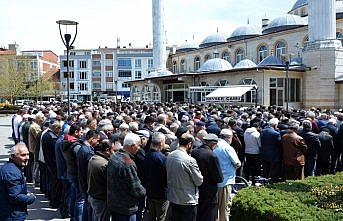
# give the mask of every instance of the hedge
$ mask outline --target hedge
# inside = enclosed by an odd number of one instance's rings
[[[266,187],[251,187],[240,190],[233,200],[233,204],[231,210],[231,220],[248,221],[254,220],[259,221],[288,221],[292,220],[311,221],[331,221],[343,220],[343,173],[338,173],[335,175],[331,175],[308,178],[302,181],[290,181],[264,186]]]

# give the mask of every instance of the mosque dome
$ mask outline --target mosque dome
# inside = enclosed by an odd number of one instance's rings
[[[261,61],[258,65],[258,67],[271,66],[284,66],[283,60],[282,62],[278,57],[277,57],[273,55],[271,55],[267,57]]]
[[[223,59],[218,58],[214,58],[207,61],[199,68],[198,72],[207,72],[224,71],[229,70],[233,68],[231,64],[227,61]]]
[[[273,32],[285,30],[296,27],[298,27],[306,25],[305,21],[299,16],[295,15],[287,14],[286,15],[276,18],[271,21],[267,27],[263,32],[263,34],[267,34]]]
[[[257,65],[252,61],[248,59],[245,59],[241,61],[234,66],[234,69],[246,68],[250,68],[257,67]]]
[[[166,76],[173,75],[173,73],[167,70],[161,70],[157,71],[154,71],[150,72],[148,76],[151,77],[161,77]]]
[[[245,25],[247,26],[243,26],[239,27],[233,32],[228,40],[235,40],[242,39],[250,37],[254,37],[260,35],[261,35],[261,30],[258,26],[254,25]]]
[[[197,44],[194,42],[190,42],[186,41],[185,43],[180,46],[177,50],[178,51],[187,51],[199,48],[198,44]]]
[[[216,33],[208,36],[201,42],[200,47],[202,47],[211,46],[216,44],[221,43],[227,42],[225,37],[224,34],[218,33],[218,32]]]
[[[307,7],[308,5],[308,0],[297,0],[294,4],[291,10],[290,9],[290,13],[294,12],[299,9],[305,6]],[[339,0],[336,0],[336,13],[343,13],[343,1]],[[303,16],[307,16],[307,12],[306,14]]]

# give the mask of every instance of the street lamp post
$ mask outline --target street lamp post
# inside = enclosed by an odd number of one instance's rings
[[[289,68],[290,62],[288,61],[285,62],[286,76],[285,88],[286,102],[286,112],[288,112],[289,108]]]
[[[67,50],[67,91],[68,109],[68,115],[70,115],[70,89],[69,76],[70,78],[69,71],[69,52],[76,38],[77,34],[77,28],[78,22],[67,20],[59,20],[55,22],[59,25],[59,30],[62,41],[65,46]],[[75,34],[73,39],[71,43],[70,42],[71,38],[71,34],[65,33],[64,36],[62,35],[61,26],[67,26],[65,27],[71,26],[75,26]]]

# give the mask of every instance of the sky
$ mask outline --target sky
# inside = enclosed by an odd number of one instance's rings
[[[129,42],[134,47],[143,47],[152,42],[152,0],[60,0],[56,1],[46,0],[0,0],[0,46],[8,48],[8,44],[15,43],[19,44],[21,50],[51,50],[59,55],[63,53],[64,46],[59,35],[57,20],[73,20],[79,22],[78,29],[78,34],[74,44],[76,49],[89,49],[101,47],[117,47],[117,37],[120,37],[120,46],[128,46]],[[195,42],[200,44],[205,37],[218,31],[228,36],[238,27],[248,23],[261,26],[261,19],[265,16],[270,19],[278,17],[288,12],[292,7],[296,0],[169,0],[165,0],[165,22],[168,45],[181,45],[187,40],[192,42],[193,36]]]

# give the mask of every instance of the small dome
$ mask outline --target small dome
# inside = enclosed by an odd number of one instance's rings
[[[255,25],[245,25],[247,26],[242,26],[238,28],[233,32],[228,40],[233,40],[242,39],[248,37],[252,37],[256,36],[261,35],[261,29]]]
[[[241,61],[235,65],[234,69],[246,68],[250,68],[257,67],[257,65],[252,61],[248,59],[245,59]]]
[[[189,42],[187,41],[176,50],[178,51],[186,51],[199,48],[198,44],[197,44],[194,42]]]
[[[273,55],[271,55],[267,57],[261,61],[258,65],[258,67],[269,66],[284,66],[283,60],[282,62],[278,57],[277,57]]]
[[[224,34],[216,33],[208,36],[201,42],[200,47],[203,47],[215,45],[215,44],[227,42],[225,37]]]
[[[198,72],[211,72],[220,71],[224,71],[232,69],[232,65],[227,61],[223,59],[218,58],[214,58],[207,61],[199,68]]]
[[[308,4],[308,0],[297,0],[293,6],[291,10],[292,11],[293,11],[302,7],[303,6]]]
[[[288,14],[274,19],[271,21],[267,27],[263,32],[263,34],[267,34],[272,32],[285,30],[291,28],[302,26],[306,25],[306,24],[303,19],[300,16]]]

